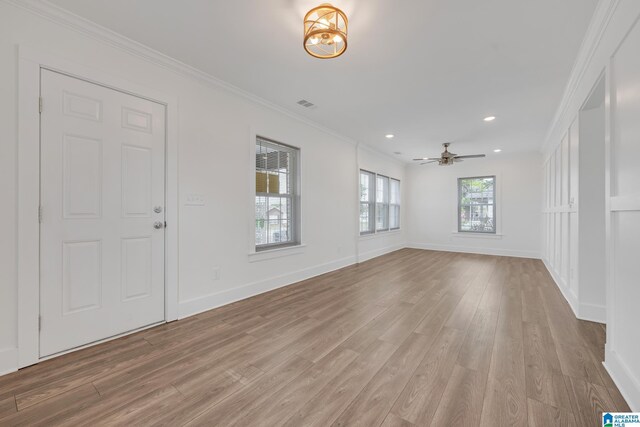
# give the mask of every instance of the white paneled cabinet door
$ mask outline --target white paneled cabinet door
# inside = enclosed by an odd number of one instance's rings
[[[164,304],[165,106],[65,75],[43,69],[41,76],[42,113],[41,118],[41,207],[40,357],[47,356],[165,320]]]

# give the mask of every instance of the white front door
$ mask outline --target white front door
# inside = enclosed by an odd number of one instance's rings
[[[41,117],[41,200],[40,357],[50,355],[165,320],[164,270],[165,172],[165,107],[160,104],[59,73],[42,69],[41,75],[41,94],[43,102]]]

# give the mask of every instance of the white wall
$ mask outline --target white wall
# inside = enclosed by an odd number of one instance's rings
[[[357,149],[354,143],[220,85],[192,77],[127,52],[118,47],[0,1],[0,199],[4,202],[0,214],[0,374],[16,368],[17,325],[16,218],[17,179],[17,46],[22,45],[56,55],[69,61],[100,70],[113,76],[178,97],[179,179],[179,312],[182,317],[356,262],[359,239],[357,229]],[[302,240],[305,247],[287,256],[264,260],[250,260],[251,224],[250,171],[253,166],[249,154],[252,132],[301,148],[302,222]],[[403,179],[401,166],[394,160],[385,156],[370,153],[363,156],[362,163]],[[403,233],[370,241],[363,245],[363,253],[379,253],[402,244]],[[204,195],[205,206],[185,206],[186,196],[193,194]],[[214,268],[220,268],[220,280],[213,280]]]
[[[430,249],[540,258],[541,218],[540,214],[542,169],[541,158],[538,152],[520,154],[492,153],[484,159],[468,160],[451,166],[425,165],[413,165],[407,170],[408,188],[405,198],[408,202],[408,240],[411,247]],[[497,195],[497,236],[492,236],[457,233],[457,177],[496,175]]]
[[[407,199],[405,195],[407,187],[407,183],[405,177],[406,164],[399,161],[394,162],[372,151],[365,146],[359,145],[358,160],[359,168],[400,180],[401,189],[400,228],[399,230],[386,231],[368,235],[360,236],[358,244],[358,258],[359,262],[396,250],[405,246],[406,241],[407,219],[406,211]]]
[[[640,194],[637,183],[640,179],[640,169],[637,160],[640,156],[640,121],[640,34],[640,2],[633,0],[601,0],[580,52],[573,72],[544,146],[545,158],[551,158],[570,127],[570,134],[574,133],[575,117],[603,72],[606,80],[605,111],[605,225],[606,247],[606,307],[607,341],[605,351],[605,366],[633,410],[640,411],[640,313],[637,306],[640,299],[640,264],[637,259],[640,252]],[[554,257],[553,245],[549,245],[546,257]]]

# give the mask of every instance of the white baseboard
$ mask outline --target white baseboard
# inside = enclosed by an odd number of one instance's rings
[[[526,251],[502,249],[492,248],[472,247],[424,243],[413,242],[406,245],[406,247],[417,249],[433,250],[438,251],[452,252],[469,253],[489,255],[515,257],[540,259],[540,254],[535,251]]]
[[[17,352],[17,348],[9,348],[0,350],[0,376],[13,372],[17,371],[18,367]]]
[[[562,278],[558,275],[556,273],[547,260],[543,258],[542,261],[553,280],[572,310],[575,317],[580,319],[579,314],[578,305],[578,301],[577,297],[573,291],[567,286]]]
[[[362,262],[384,255],[391,252],[405,248],[407,246],[404,244],[397,244],[382,248],[358,254],[358,262]]]
[[[602,305],[591,304],[583,303],[579,303],[579,314],[578,318],[594,322],[606,324],[606,306]]]
[[[633,412],[640,412],[640,382],[632,373],[624,362],[618,355],[616,352],[608,348],[605,348],[605,360],[603,364],[605,368],[615,383]]]
[[[180,319],[206,311],[244,299],[279,288],[316,276],[348,266],[356,263],[355,255],[309,268],[303,269],[261,281],[251,283],[238,287],[180,302],[179,307],[179,317]]]
[[[606,324],[606,306],[586,303],[580,303],[577,296],[569,287],[565,282],[555,271],[551,266],[546,259],[542,259],[544,264],[552,278],[571,308],[577,319]]]

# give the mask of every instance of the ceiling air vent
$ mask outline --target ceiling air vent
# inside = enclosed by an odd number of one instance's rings
[[[312,103],[304,99],[301,100],[296,103],[303,107],[308,108],[315,107],[315,104]]]

